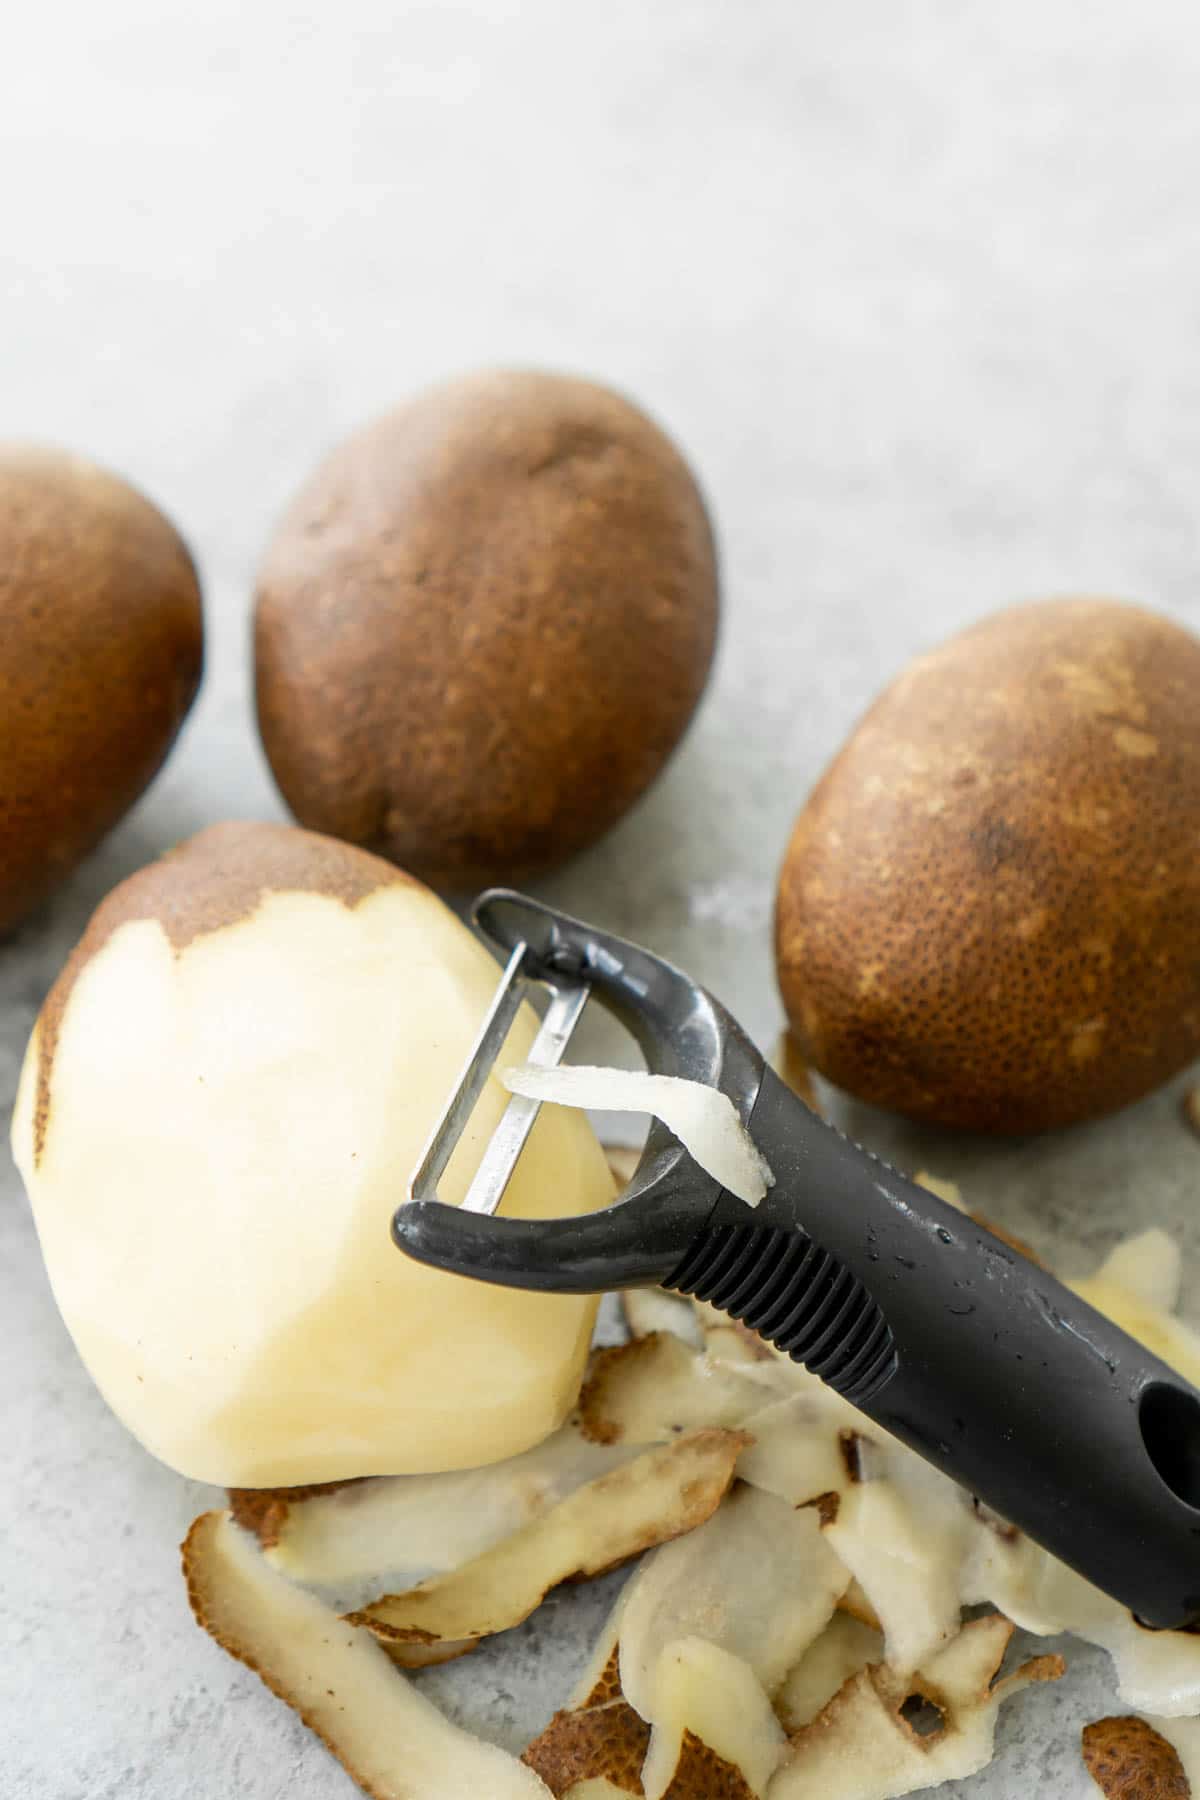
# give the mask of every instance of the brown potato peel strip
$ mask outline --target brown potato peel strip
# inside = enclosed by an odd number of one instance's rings
[[[444,1660],[473,1648],[479,1639],[519,1624],[533,1612],[549,1590],[567,1580],[599,1575],[651,1547],[691,1530],[712,1515],[731,1482],[738,1453],[751,1441],[747,1433],[705,1428],[652,1450],[573,1493],[544,1516],[461,1568],[402,1593],[386,1595],[347,1616],[350,1623],[368,1627],[396,1661],[408,1665],[427,1660],[432,1646]]]
[[[1083,1761],[1094,1782],[1108,1800],[1191,1800],[1192,1790],[1180,1758],[1174,1746],[1143,1719],[1131,1717],[1106,1717],[1083,1728],[1081,1747]]]
[[[625,1700],[620,1687],[617,1652],[615,1648],[601,1677],[586,1700],[577,1709],[560,1711],[528,1746],[522,1760],[537,1772],[556,1799],[579,1800],[598,1791],[643,1797],[642,1769],[651,1741],[651,1729]],[[716,1753],[689,1729],[684,1731],[677,1761],[661,1800],[757,1800],[757,1795],[736,1767]]]
[[[680,1758],[670,1784],[663,1793],[662,1800],[757,1800],[757,1796],[734,1765],[720,1757],[688,1729],[684,1735]]]
[[[640,1774],[650,1737],[650,1729],[622,1698],[593,1707],[556,1713],[543,1732],[528,1745],[521,1759],[537,1773],[553,1795],[562,1796],[578,1783],[589,1780],[606,1780],[620,1792],[638,1796],[644,1794]]]
[[[578,1800],[595,1789],[640,1797],[644,1794],[640,1773],[651,1731],[626,1702],[619,1701],[591,1710],[556,1714],[544,1732],[529,1745],[522,1759],[538,1774],[556,1800]],[[690,1730],[685,1733],[680,1758],[662,1800],[757,1800],[737,1768],[717,1755]]]
[[[314,1597],[293,1586],[266,1563],[251,1537],[237,1526],[228,1513],[210,1512],[195,1520],[182,1547],[183,1570],[195,1619],[225,1651],[251,1669],[275,1695],[292,1707],[372,1800],[448,1800],[448,1795],[487,1795],[490,1800],[544,1800],[546,1789],[533,1772],[504,1751],[457,1728],[407,1682],[368,1635],[348,1625]]]

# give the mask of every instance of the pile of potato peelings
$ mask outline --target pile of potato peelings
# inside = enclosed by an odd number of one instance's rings
[[[1128,1716],[1099,1720],[1083,1732],[1082,1755],[1108,1800],[1200,1796],[1200,1635],[1150,1631],[802,1370],[712,1308],[655,1291],[625,1296],[629,1343],[595,1351],[577,1409],[559,1432],[526,1453],[482,1470],[374,1479],[296,1489],[231,1491],[231,1509],[197,1518],[182,1548],[189,1596],[197,1621],[303,1717],[366,1792],[383,1800],[450,1800],[450,1796],[758,1800],[886,1800],[974,1774],[991,1760],[998,1708],[1032,1682],[1060,1679],[1065,1660],[1050,1654],[1005,1668],[1015,1628],[1047,1637],[1069,1632],[1108,1651]],[[527,1618],[558,1583],[598,1575],[641,1554],[573,1692],[520,1759],[453,1726],[402,1671],[453,1659]],[[1078,1291],[1194,1381],[1200,1380],[1200,1338],[1173,1315],[1181,1282],[1179,1250],[1160,1230],[1122,1244]],[[426,1572],[421,1582],[341,1614],[327,1602],[402,1570]],[[633,1153],[611,1152],[615,1176],[625,1179]],[[959,1199],[950,1185],[919,1176],[946,1200]]]

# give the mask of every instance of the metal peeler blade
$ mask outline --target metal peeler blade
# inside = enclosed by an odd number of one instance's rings
[[[410,1184],[411,1199],[438,1201],[437,1187],[535,977],[527,967],[530,948],[522,941],[513,948],[498,989],[446,1109],[430,1137]],[[542,1103],[513,1095],[474,1175],[461,1207],[464,1211],[488,1215],[496,1213]],[[539,978],[551,990],[551,1000],[528,1059],[550,1068],[559,1064],[586,1005],[591,985],[566,973],[543,971]]]
[[[653,953],[507,890],[491,890],[476,903],[476,924],[508,959],[499,994],[391,1227],[396,1245],[431,1266],[481,1280],[543,1292],[589,1292],[656,1283],[708,1301],[756,1331],[1154,1627],[1200,1624],[1200,1396],[1177,1373],[1018,1252],[824,1123],[785,1088],[718,1000]],[[775,1185],[754,1211],[720,1187],[661,1124],[653,1123],[635,1176],[616,1205],[587,1216],[533,1221],[494,1215],[538,1109],[522,1100],[510,1104],[461,1208],[439,1203],[436,1188],[531,981],[546,984],[552,999],[533,1054],[557,1063],[590,993],[633,1032],[652,1071],[698,1080],[725,1092],[775,1173]]]

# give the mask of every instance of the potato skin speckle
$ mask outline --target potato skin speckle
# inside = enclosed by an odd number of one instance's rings
[[[706,682],[719,614],[716,554],[704,502],[685,462],[667,437],[622,396],[582,380],[517,370],[476,374],[425,393],[347,440],[318,468],[283,520],[261,567],[256,610],[257,706],[263,742],[280,789],[299,822],[387,856],[435,886],[459,891],[495,880],[520,880],[567,858],[609,829],[658,774],[689,721]]]
[[[871,708],[819,783],[799,817],[781,869],[776,910],[776,967],[791,1026],[804,1057],[835,1084],[875,1104],[924,1121],[1001,1133],[1022,1133],[1066,1125],[1119,1109],[1160,1085],[1200,1053],[1200,860],[1193,851],[1200,820],[1200,640],[1148,610],[1113,600],[1036,602],[992,616],[911,664]]]
[[[1191,1787],[1179,1756],[1174,1747],[1142,1718],[1112,1716],[1083,1727],[1081,1749],[1084,1765],[1107,1800],[1191,1800]]]
[[[163,763],[197,691],[203,667],[203,625],[198,577],[187,548],[170,522],[128,483],[82,458],[52,449],[0,445],[0,893],[0,934],[18,924],[94,848],[141,794]]]

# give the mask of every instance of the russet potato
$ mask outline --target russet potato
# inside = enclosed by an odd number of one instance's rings
[[[610,828],[657,776],[687,725],[706,682],[718,622],[716,553],[704,501],[685,461],[665,433],[621,395],[584,380],[530,371],[494,371],[454,380],[419,396],[337,446],[299,493],[267,549],[258,584],[255,631],[257,706],[263,745],[283,795],[299,822],[383,854],[440,888],[462,891],[497,881],[519,881],[568,858]]]
[[[12,1134],[57,1301],[83,1358],[109,1404],[150,1451],[188,1476],[234,1487],[258,1487],[470,1466],[506,1457],[542,1439],[560,1423],[576,1397],[596,1304],[589,1298],[534,1295],[473,1283],[416,1265],[390,1243],[389,1221],[465,1059],[499,977],[489,953],[428,890],[379,859],[289,826],[227,825],[211,828],[121,885],[102,905],[47,1002],[28,1049]],[[586,1212],[611,1200],[614,1182],[584,1116],[551,1108],[539,1119],[504,1201],[505,1212],[528,1217]],[[459,1199],[509,1096],[492,1078],[440,1189]],[[525,1055],[536,1025],[529,1012],[515,1024],[509,1051]]]
[[[1200,706],[1200,641],[1181,626],[1133,604],[1083,599],[1030,604],[992,616],[915,661],[874,704],[816,787],[798,820],[780,872],[776,920],[777,970],[792,1030],[803,1058],[837,1085],[879,1106],[945,1125],[1015,1134],[1074,1123],[1123,1106],[1161,1084],[1200,1053]]]
[[[162,764],[197,692],[203,664],[203,629],[199,581],[187,548],[171,523],[127,482],[83,458],[51,449],[12,444],[0,446],[0,932],[18,924],[94,848],[141,794]]]

